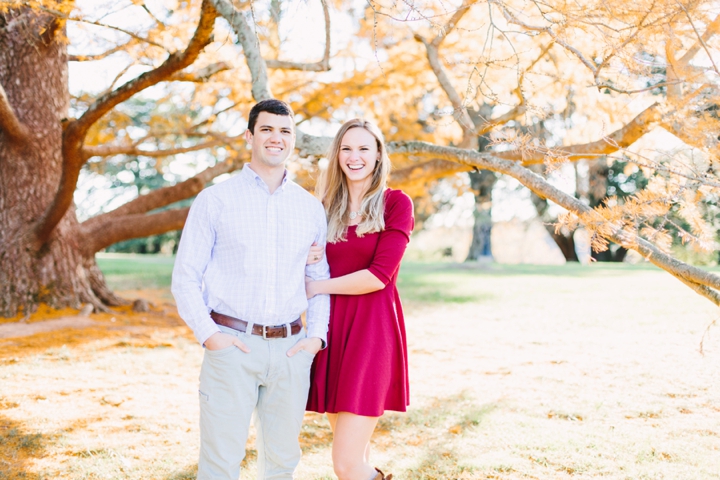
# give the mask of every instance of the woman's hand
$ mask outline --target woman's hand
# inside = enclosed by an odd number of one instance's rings
[[[306,276],[305,279],[306,293],[307,299],[311,299],[313,297],[317,294],[314,287],[315,281],[310,277]]]
[[[322,258],[324,254],[324,248],[316,244],[318,243],[313,243],[310,249],[306,265],[312,265],[318,263]]]

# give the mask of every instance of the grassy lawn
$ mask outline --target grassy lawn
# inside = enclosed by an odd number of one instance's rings
[[[373,442],[373,462],[399,479],[703,479],[720,478],[720,334],[717,326],[706,329],[718,316],[718,310],[670,276],[647,265],[485,266],[442,263],[405,263],[398,282],[406,311],[411,381],[411,408],[407,414],[389,413],[382,418]],[[148,294],[156,307],[148,314],[92,314],[99,327],[84,331],[68,330],[20,339],[0,339],[0,479],[193,479],[198,450],[197,381],[202,352],[175,313],[168,290],[172,257],[107,256],[97,259],[110,284],[127,297]],[[324,416],[307,414],[301,437],[304,455],[296,477],[302,480],[333,478],[330,457],[331,432]],[[254,446],[250,443],[243,479],[254,478]]]

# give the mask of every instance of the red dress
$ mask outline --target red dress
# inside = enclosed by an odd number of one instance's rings
[[[311,383],[307,406],[307,410],[322,413],[348,412],[360,415],[377,417],[383,414],[384,410],[405,411],[409,403],[409,391],[406,337],[403,314],[396,284],[401,259],[405,251],[414,224],[412,201],[403,191],[387,189],[385,196],[385,230],[357,237],[354,226],[349,227],[346,241],[326,244],[326,253],[332,278],[367,269],[386,285],[382,290],[362,295],[332,295],[327,348],[317,354],[311,370]]]

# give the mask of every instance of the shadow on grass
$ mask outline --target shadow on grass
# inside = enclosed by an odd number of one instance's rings
[[[180,471],[176,472],[165,478],[165,480],[195,480],[197,475],[198,467],[197,465],[191,465]]]
[[[35,458],[39,458],[43,456],[47,444],[49,440],[47,436],[40,433],[30,433],[23,430],[22,424],[3,415],[0,415],[0,480],[21,479],[33,480],[42,478],[37,474],[29,471],[29,466]]]
[[[409,474],[405,478],[410,478],[414,480],[426,480],[449,479],[463,480],[481,478],[476,475],[475,467],[462,465],[455,453],[449,450],[438,452],[427,452],[425,456],[421,459],[418,466]]]
[[[435,398],[421,408],[412,409],[405,414],[399,413],[389,413],[380,418],[376,431],[379,434],[373,442],[389,447],[398,442],[408,443],[417,451],[415,465],[404,472],[397,472],[397,478],[428,479],[464,479],[477,478],[474,466],[463,464],[453,450],[452,443],[474,429],[479,428],[485,418],[499,407],[495,403],[480,405],[476,404],[471,396],[465,392],[454,395]]]
[[[305,452],[320,450],[331,447],[332,441],[332,431],[326,416],[322,414],[307,412],[304,419],[299,439],[301,448]]]
[[[493,412],[499,406],[495,404],[477,405],[465,391],[458,394],[446,397],[437,397],[422,408],[412,409],[406,413],[386,413],[378,422],[376,430],[380,432],[386,432],[410,429],[417,429],[421,435],[422,430],[445,427],[450,435],[462,433],[469,428],[479,425],[484,417]]]

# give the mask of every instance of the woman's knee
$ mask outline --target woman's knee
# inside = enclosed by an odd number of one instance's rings
[[[339,454],[333,456],[333,468],[336,475],[340,480],[343,480],[356,477],[358,471],[362,471],[363,463],[361,458],[352,458]]]

